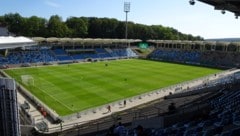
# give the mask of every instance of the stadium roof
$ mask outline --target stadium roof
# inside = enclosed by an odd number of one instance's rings
[[[38,37],[34,37],[31,39],[37,42],[47,42],[51,43],[55,42],[60,43],[67,43],[67,42],[71,43],[75,43],[90,44],[105,44],[122,43],[131,43],[140,42],[143,40],[137,39],[111,39],[95,38],[60,38],[52,37],[48,38]]]
[[[239,16],[240,16],[240,0],[197,0],[205,3],[206,3],[215,7],[216,10],[222,10],[223,15],[225,12],[225,10],[232,12],[235,14],[236,18]],[[194,0],[190,0],[190,2],[192,1]],[[192,6],[194,4],[193,2]]]
[[[189,41],[173,40],[150,40],[146,41],[149,42],[159,44],[184,44],[195,45],[193,44],[198,45],[215,45],[226,46],[231,45],[240,46],[240,42],[231,42],[215,41]]]
[[[34,41],[28,38],[24,37],[20,37],[4,36],[0,36],[0,49],[6,49],[13,48],[22,47],[36,45],[38,44]]]

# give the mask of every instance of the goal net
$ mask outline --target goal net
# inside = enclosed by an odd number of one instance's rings
[[[30,75],[22,75],[21,78],[22,83],[28,86],[34,86],[34,78]]]

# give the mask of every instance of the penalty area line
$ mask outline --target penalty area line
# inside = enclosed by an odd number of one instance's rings
[[[68,109],[72,111],[74,111],[72,108],[63,103],[59,100],[57,99],[53,96],[49,94],[45,91],[43,91],[45,90],[38,87],[34,86],[43,92],[47,95],[51,97],[53,99],[61,104]]]

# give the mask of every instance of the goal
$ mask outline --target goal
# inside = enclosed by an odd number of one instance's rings
[[[34,86],[34,78],[30,75],[22,75],[21,78],[22,83],[28,86]]]

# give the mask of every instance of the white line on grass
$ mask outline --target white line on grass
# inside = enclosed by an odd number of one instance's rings
[[[45,90],[38,87],[35,88],[37,88],[49,96],[56,101],[60,103],[68,109],[72,111],[73,111],[73,109],[63,103],[59,100],[54,97],[46,92],[47,91],[43,91]]]
[[[52,98],[56,101],[60,103],[68,109],[72,111],[74,111],[73,108],[70,107],[66,105],[59,100],[53,96],[49,94],[43,89],[40,88],[40,87],[34,86],[37,88]],[[52,85],[55,86],[55,85],[48,81],[44,80],[45,81],[43,82],[47,82]],[[38,78],[41,80],[42,80],[44,79]]]

